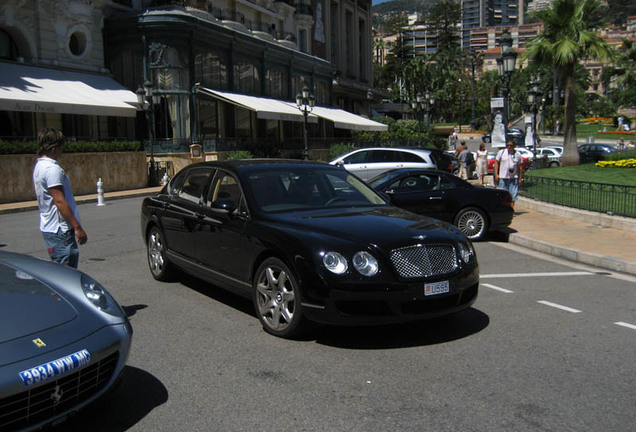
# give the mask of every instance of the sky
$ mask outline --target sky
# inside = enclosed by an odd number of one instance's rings
[[[372,5],[376,5],[382,3],[386,1],[390,1],[388,0],[372,0]]]

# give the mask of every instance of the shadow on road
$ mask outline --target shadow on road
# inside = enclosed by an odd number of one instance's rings
[[[55,431],[76,432],[89,430],[93,432],[107,431],[112,432],[128,430],[146,416],[156,407],[168,401],[168,393],[166,388],[159,380],[149,373],[136,367],[126,366],[123,371],[119,384],[99,399],[74,415],[64,422],[51,429]]]
[[[307,341],[314,340],[318,343],[330,346],[355,349],[385,349],[438,344],[464,338],[476,333],[487,327],[489,323],[489,317],[482,312],[473,308],[468,309],[445,317],[396,325],[346,327],[311,324],[308,329],[299,336],[296,340]],[[215,286],[195,277],[183,274],[181,280],[182,284],[212,299],[253,317],[257,319],[253,307],[252,301]],[[262,337],[273,337],[264,333]]]
[[[468,337],[481,331],[489,325],[489,316],[476,309],[470,308],[461,312],[447,316],[423,321],[394,325],[367,327],[345,327],[325,326],[317,327],[305,336],[315,339],[317,343],[335,347],[364,350],[377,349],[388,349],[431,345],[449,342]]]

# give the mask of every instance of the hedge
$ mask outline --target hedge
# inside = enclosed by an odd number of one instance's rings
[[[103,152],[130,152],[143,150],[139,141],[69,141],[65,143],[64,150],[65,153],[80,153]],[[37,143],[34,141],[6,141],[0,140],[0,154],[37,154]]]

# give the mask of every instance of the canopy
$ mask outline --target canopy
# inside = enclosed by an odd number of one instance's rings
[[[241,107],[256,112],[257,118],[261,119],[276,120],[293,121],[304,122],[304,116],[299,109],[295,106],[276,99],[253,96],[226,92],[204,88],[200,88],[199,91],[221,100]],[[310,114],[307,120],[312,123],[317,123],[317,117]]]
[[[334,122],[334,127],[344,129],[378,131],[387,131],[389,126],[369,119],[337,108],[320,106],[316,106],[311,113]]]
[[[0,62],[0,110],[47,113],[57,113],[128,117],[136,117],[137,97],[135,93],[127,89],[108,76],[96,74],[73,72],[59,69],[30,66],[16,63]]]

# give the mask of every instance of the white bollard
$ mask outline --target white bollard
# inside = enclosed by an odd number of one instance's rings
[[[105,205],[104,200],[104,192],[103,183],[101,178],[99,178],[97,184],[97,206],[103,206]]]

